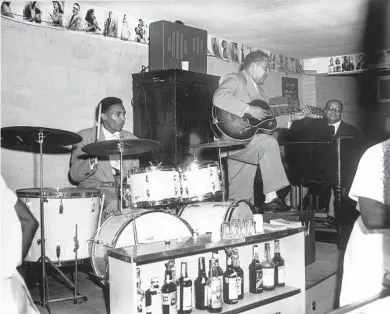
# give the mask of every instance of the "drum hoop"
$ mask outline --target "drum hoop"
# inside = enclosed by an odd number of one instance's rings
[[[241,202],[243,202],[248,205],[248,206],[251,210],[254,215],[256,212],[256,211],[253,205],[248,201],[244,199],[240,199],[242,200],[234,200],[229,206],[228,210],[226,211],[224,221],[230,221],[231,217],[233,213],[233,209],[237,207],[237,205]]]
[[[145,201],[134,203],[132,203],[132,206],[136,208],[150,207],[155,206],[165,205],[169,205],[173,203],[178,201],[179,197],[177,198],[172,198],[166,199],[159,201]]]
[[[219,167],[219,163],[217,162],[209,162],[211,163],[207,163],[197,166],[197,169],[202,169],[207,168],[211,166],[216,166],[217,168]],[[188,165],[184,166],[182,166],[179,168],[183,171],[190,171],[192,170],[188,168],[191,168],[191,164]]]
[[[84,192],[78,191],[65,191],[67,192],[61,191],[55,191],[43,192],[42,196],[46,198],[53,199],[66,199],[81,198],[100,197],[102,193],[101,190],[95,189],[89,189],[94,191],[82,191]],[[39,188],[37,191],[32,191],[28,189],[18,189],[20,190],[16,190],[16,194],[18,197],[29,198],[39,198],[41,195]]]
[[[203,201],[210,198],[215,197],[221,196],[223,194],[222,191],[217,191],[215,192],[209,192],[199,196],[188,197],[181,197],[182,200],[192,202]],[[220,187],[223,188],[223,186]]]
[[[177,171],[176,167],[162,166],[154,166],[152,167],[148,167],[138,168],[131,169],[131,174],[138,174],[150,172],[157,171]]]

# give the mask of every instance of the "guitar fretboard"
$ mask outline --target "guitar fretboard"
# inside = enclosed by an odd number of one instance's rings
[[[300,112],[303,110],[301,108],[283,107],[279,108],[270,108],[270,110],[274,116],[288,115],[288,114]],[[315,107],[310,107],[312,113],[323,115],[323,111],[319,108]]]

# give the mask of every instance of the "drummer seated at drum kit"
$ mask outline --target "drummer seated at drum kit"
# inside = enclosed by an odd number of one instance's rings
[[[126,121],[126,112],[122,100],[116,97],[106,97],[101,101],[96,110],[97,126],[81,130],[78,134],[84,139],[81,142],[75,145],[72,150],[70,165],[70,175],[71,179],[78,183],[78,187],[100,189],[105,195],[102,221],[115,212],[119,214],[118,205],[118,195],[120,172],[120,164],[118,155],[104,156],[97,157],[88,155],[81,150],[85,145],[99,141],[137,139],[135,135],[123,129]],[[130,169],[139,167],[139,160],[123,157],[123,174],[127,174]]]

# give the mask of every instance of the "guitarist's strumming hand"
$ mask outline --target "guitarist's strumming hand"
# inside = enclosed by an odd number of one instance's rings
[[[248,105],[248,107],[245,112],[245,114],[248,114],[255,118],[259,120],[261,120],[269,116],[270,114],[269,110],[264,109],[260,107]]]
[[[301,111],[290,115],[290,120],[292,121],[296,121],[301,120],[307,117],[310,118],[314,119],[318,119],[322,118],[322,115],[317,114],[314,112],[312,110],[310,106],[303,106],[302,108],[301,106]]]

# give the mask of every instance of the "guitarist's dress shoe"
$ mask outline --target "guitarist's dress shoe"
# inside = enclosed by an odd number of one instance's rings
[[[291,207],[285,204],[282,199],[278,198],[275,198],[275,199],[268,203],[264,203],[263,207],[263,211],[266,212],[285,212],[290,210],[291,208]]]

